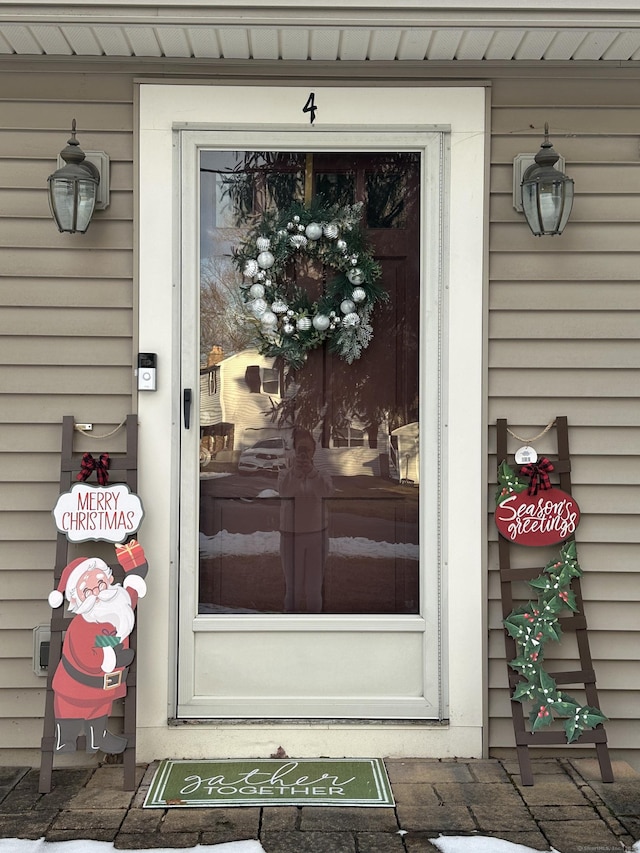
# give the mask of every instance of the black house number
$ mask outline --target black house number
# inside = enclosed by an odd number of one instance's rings
[[[304,114],[305,113],[310,113],[310,122],[312,125],[315,119],[315,114],[318,108],[315,104],[315,93],[311,92],[302,110]]]

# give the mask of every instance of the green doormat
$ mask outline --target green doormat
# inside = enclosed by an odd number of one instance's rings
[[[356,806],[395,806],[394,800],[385,766],[381,759],[303,759],[291,760],[256,759],[230,760],[162,760],[155,773],[143,808],[305,805]]]

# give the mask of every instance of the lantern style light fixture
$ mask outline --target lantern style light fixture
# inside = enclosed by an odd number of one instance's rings
[[[71,138],[67,141],[67,147],[60,152],[60,156],[66,164],[49,176],[49,201],[52,214],[60,232],[75,233],[85,233],[89,225],[95,208],[100,178],[100,173],[95,164],[85,159],[85,154],[80,147],[76,137],[76,119],[72,120]]]
[[[561,234],[568,221],[572,209],[574,193],[574,181],[554,166],[560,158],[549,139],[549,126],[545,122],[545,137],[540,150],[534,157],[534,163],[527,168],[522,176],[521,191],[522,208],[531,231],[536,236]]]

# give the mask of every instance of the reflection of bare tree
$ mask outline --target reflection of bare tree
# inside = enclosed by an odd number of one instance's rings
[[[209,258],[202,266],[200,288],[200,345],[201,363],[206,364],[207,356],[213,345],[220,346],[225,353],[238,352],[251,345],[254,338],[253,326],[243,321],[244,310],[242,297],[238,285],[236,272],[229,264],[227,258]]]

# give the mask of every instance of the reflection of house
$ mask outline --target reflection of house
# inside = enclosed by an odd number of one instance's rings
[[[270,365],[273,360],[266,359],[255,350],[246,350],[223,359],[221,351],[215,363],[200,369],[200,417],[201,447],[206,449],[214,461],[223,463],[236,462],[240,453],[260,439],[277,435],[282,432],[270,417],[274,412],[274,402],[280,398],[279,372]],[[206,464],[212,460],[205,457],[202,461]]]

